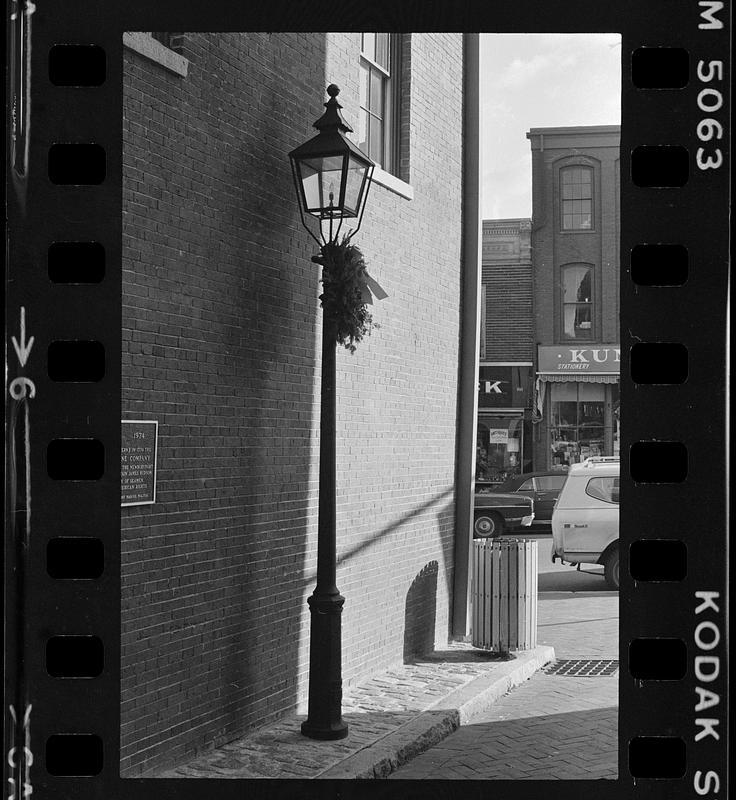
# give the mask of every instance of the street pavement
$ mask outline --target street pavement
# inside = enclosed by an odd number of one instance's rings
[[[611,676],[571,677],[546,671],[536,673],[527,681],[498,700],[486,711],[473,717],[471,721],[393,773],[390,779],[616,779],[618,756],[618,671]],[[618,592],[608,590],[600,568],[590,568],[591,574],[550,562],[551,536],[535,533],[539,550],[538,644],[554,646],[556,660],[618,660]]]

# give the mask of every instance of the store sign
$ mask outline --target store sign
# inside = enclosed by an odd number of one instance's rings
[[[525,408],[527,404],[530,367],[526,366],[479,366],[478,402],[479,408]]]
[[[156,494],[157,442],[158,421],[122,420],[121,452],[121,506],[128,506],[154,503]]]
[[[580,372],[602,374],[620,374],[620,345],[594,345],[589,347],[569,346],[538,346],[538,373],[543,374],[570,372]]]

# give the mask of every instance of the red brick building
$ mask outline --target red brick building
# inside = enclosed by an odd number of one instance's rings
[[[564,468],[591,455],[618,454],[620,230],[619,187],[619,126],[595,126],[591,127],[535,128],[528,132],[532,156],[532,219],[487,220],[483,222],[483,313],[479,392],[477,481],[496,484],[512,472]],[[514,401],[499,407],[506,397],[486,389],[503,389],[505,380]],[[481,459],[485,456],[489,464],[484,471]]]
[[[528,132],[532,153],[534,317],[537,344],[535,409],[540,419],[534,434],[534,464],[536,469],[564,468],[589,456],[618,454],[618,426],[620,341],[619,328],[620,234],[620,128],[616,126],[536,128]]]
[[[458,423],[464,412],[460,381],[464,272],[477,274],[477,248],[462,230],[472,230],[472,204],[463,192],[469,154],[463,146],[468,37],[461,34],[136,34],[125,34],[122,419],[157,422],[156,501],[122,507],[122,774],[149,774],[275,719],[305,700],[308,663],[308,598],[315,580],[319,422],[320,289],[314,244],[300,225],[287,152],[314,134],[311,124],[322,113],[327,83],[338,83],[345,118],[355,130],[354,138],[379,164],[357,239],[372,275],[390,295],[373,307],[375,327],[354,353],[338,350],[337,419],[338,586],[347,599],[342,617],[344,685],[449,639],[459,519],[469,520],[470,492],[458,483],[459,470],[471,463],[472,447],[458,441]]]

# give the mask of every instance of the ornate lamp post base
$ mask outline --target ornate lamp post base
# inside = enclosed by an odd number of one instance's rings
[[[342,690],[341,669],[341,615],[345,599],[340,593],[320,595],[315,594],[307,598],[311,613],[310,628],[310,668],[308,718],[301,725],[302,735],[319,740],[335,740],[348,737],[348,726],[341,717]]]

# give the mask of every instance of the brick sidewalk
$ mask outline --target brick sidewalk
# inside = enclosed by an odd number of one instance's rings
[[[151,778],[364,778],[385,777],[401,764],[441,740],[463,723],[470,714],[483,709],[528,678],[555,655],[551,648],[541,647],[508,660],[493,656],[464,643],[453,643],[444,650],[417,659],[415,663],[399,666],[346,691],[343,700],[343,716],[349,727],[348,738],[337,741],[314,741],[300,734],[300,725],[304,715],[293,715],[175,768],[144,776]]]
[[[614,677],[569,677],[561,675],[537,673],[527,682],[497,701],[490,709],[391,775],[392,779],[617,779],[618,769],[618,678]],[[618,659],[618,594],[609,592],[573,593],[554,592],[539,595],[538,642],[554,645],[556,658]]]
[[[495,658],[464,643],[452,643],[446,649],[388,671],[344,692],[343,715],[350,728],[348,738],[334,742],[317,742],[301,735],[299,726],[305,716],[295,714],[175,768],[144,777],[183,778],[382,778],[394,773],[396,778],[463,778],[616,777],[617,743],[617,678],[575,678],[533,673],[550,658],[618,658],[618,594],[606,592],[546,592],[539,595],[537,651],[506,660]]]

